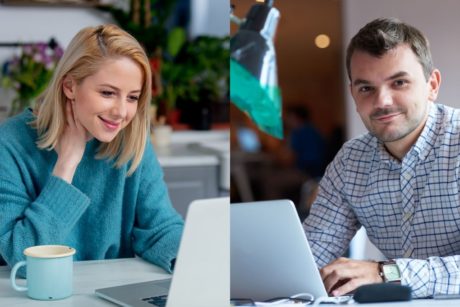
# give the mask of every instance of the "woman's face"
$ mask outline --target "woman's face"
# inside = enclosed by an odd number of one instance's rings
[[[64,85],[64,91],[67,97],[71,100],[75,119],[78,120],[91,136],[102,142],[109,142],[113,140],[119,132],[127,126],[132,120],[136,114],[138,102],[141,93],[143,82],[143,74],[139,65],[129,58],[125,57],[107,59],[96,73],[87,77],[79,84],[71,79],[71,87]],[[68,82],[67,78],[64,83]]]

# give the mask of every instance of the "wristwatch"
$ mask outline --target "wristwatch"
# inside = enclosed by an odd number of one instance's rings
[[[388,260],[386,261],[382,261],[378,262],[379,266],[379,274],[382,278],[385,283],[400,283],[401,281],[401,274],[398,266],[394,260]]]

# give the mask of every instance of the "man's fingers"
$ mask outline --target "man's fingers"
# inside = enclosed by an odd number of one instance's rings
[[[321,277],[323,278],[327,276],[333,272],[333,271],[340,270],[349,262],[349,259],[341,257],[335,260],[329,264],[325,266],[321,269],[320,270]]]
[[[327,292],[330,293],[330,292],[340,279],[338,275],[334,272],[331,272],[331,273],[324,278],[323,277],[323,282]]]
[[[337,288],[341,286],[342,284],[347,282],[351,279],[357,277],[356,273],[358,273],[356,271],[351,268],[338,266],[338,267],[332,270],[331,270],[329,274],[324,276],[323,281],[324,284],[328,293],[332,290]]]
[[[376,263],[368,261],[360,261],[344,258],[340,258],[320,269],[320,273],[322,278],[327,292],[335,296],[338,296],[346,294],[354,290],[359,286],[363,284],[373,283],[381,281],[378,275],[378,268]]]
[[[365,283],[363,280],[355,278],[356,279],[351,279],[347,280],[344,284],[337,288],[332,291],[331,294],[334,296],[340,296],[345,295],[353,291],[357,288]]]

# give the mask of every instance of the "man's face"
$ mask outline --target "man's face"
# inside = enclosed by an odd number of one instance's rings
[[[423,128],[427,117],[429,104],[436,99],[440,81],[439,71],[435,70],[427,81],[423,73],[423,69],[416,56],[408,45],[403,44],[387,52],[382,57],[376,57],[359,50],[353,53],[350,66],[351,82],[350,86],[352,95],[355,101],[357,111],[369,132],[385,143],[393,142],[414,143]]]

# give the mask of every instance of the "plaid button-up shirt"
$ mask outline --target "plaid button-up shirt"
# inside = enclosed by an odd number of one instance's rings
[[[303,224],[317,263],[321,267],[344,254],[353,236],[361,226],[365,227],[370,240],[388,258],[395,259],[401,271],[403,284],[412,286],[414,297],[429,297],[436,293],[460,293],[460,287],[460,180],[460,111],[440,104],[432,104],[426,124],[420,136],[401,162],[387,152],[381,142],[371,135],[367,134],[347,142],[330,165],[320,183],[320,191],[308,217]]]

